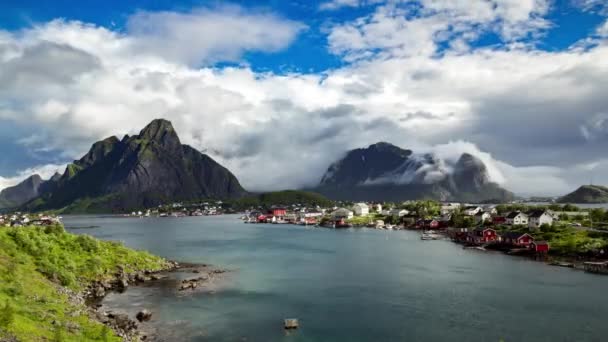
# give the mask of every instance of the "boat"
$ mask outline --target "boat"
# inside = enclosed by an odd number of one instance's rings
[[[421,236],[421,240],[436,240],[440,238],[440,236],[433,231],[431,230],[429,231],[423,232]]]

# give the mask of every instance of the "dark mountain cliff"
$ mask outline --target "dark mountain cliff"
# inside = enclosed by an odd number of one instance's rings
[[[122,211],[136,208],[153,206],[167,202],[208,198],[220,199],[242,197],[246,192],[232,173],[208,156],[187,145],[182,145],[171,123],[166,120],[158,119],[153,121],[138,134],[130,137],[126,136],[120,141],[114,136],[95,143],[87,154],[67,167],[65,173],[49,185],[50,190],[26,205],[30,210],[56,209],[70,207],[75,211]]]

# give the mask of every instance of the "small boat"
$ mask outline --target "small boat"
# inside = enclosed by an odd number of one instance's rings
[[[431,230],[432,231],[423,232],[421,236],[421,240],[436,240],[440,238],[440,236],[433,231]]]

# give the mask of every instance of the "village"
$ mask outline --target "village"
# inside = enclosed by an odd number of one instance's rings
[[[18,212],[7,214],[0,214],[0,227],[14,227],[37,226],[50,226],[60,224],[62,224],[60,216],[46,214],[42,213],[38,214],[30,214]]]
[[[448,239],[461,244],[466,248],[503,251],[509,254],[526,256],[550,262],[558,266],[569,267],[579,267],[593,273],[608,273],[608,262],[604,261],[607,244],[608,231],[589,228],[590,212],[577,209],[571,209],[568,205],[554,210],[537,206],[515,205],[478,205],[455,203],[442,203],[431,201],[409,201],[398,205],[377,203],[357,203],[329,208],[290,206],[273,206],[264,210],[250,210],[240,218],[246,223],[292,224],[337,229],[341,228],[364,227],[385,230],[412,230],[421,231],[420,240]],[[548,258],[552,243],[549,239],[556,242],[556,255],[563,256],[570,255],[565,258]],[[588,239],[582,242],[561,241],[567,239],[577,239],[582,236]],[[566,250],[563,245],[571,245],[576,244],[577,251]],[[572,262],[573,258],[584,262]],[[586,234],[591,234],[593,238],[588,238]]]

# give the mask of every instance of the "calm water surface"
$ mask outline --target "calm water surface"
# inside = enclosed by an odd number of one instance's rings
[[[174,323],[179,330],[180,340],[203,341],[500,341],[604,341],[608,333],[608,277],[587,274],[501,254],[467,250],[449,241],[421,241],[417,233],[409,231],[383,231],[364,229],[335,230],[284,225],[245,225],[234,216],[213,217],[157,218],[65,217],[66,227],[99,226],[87,229],[71,229],[74,233],[90,234],[103,239],[124,241],[126,245],[179,261],[209,263],[232,271],[226,284],[213,294],[205,293],[179,297],[172,292],[131,289],[123,296],[153,310],[157,320]],[[282,319],[299,317],[301,326],[298,331],[287,333],[282,329]]]

